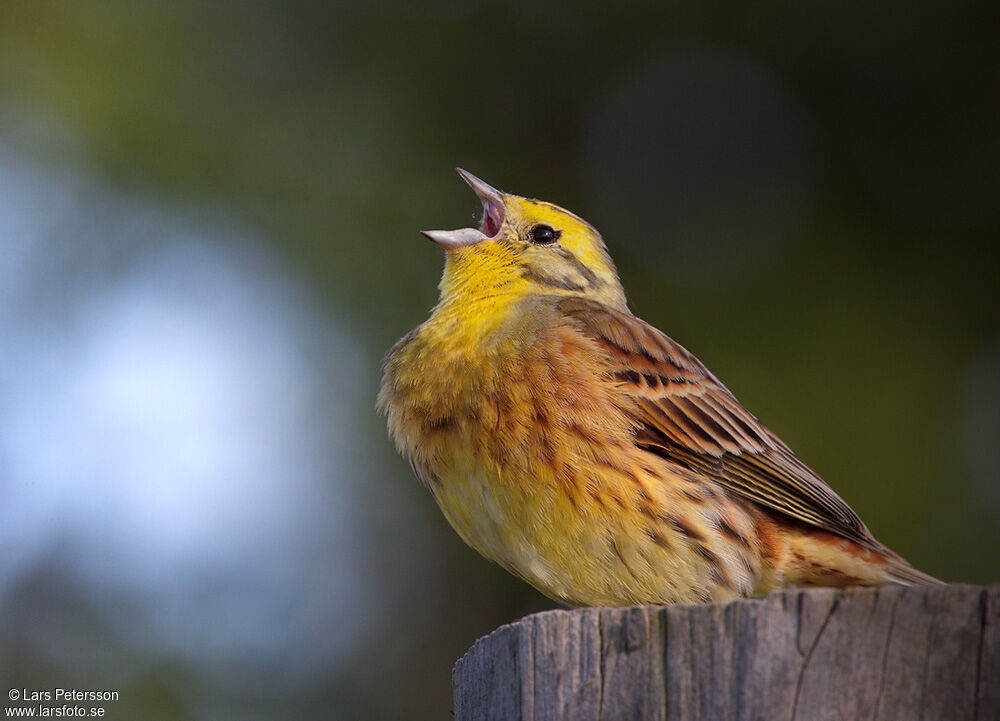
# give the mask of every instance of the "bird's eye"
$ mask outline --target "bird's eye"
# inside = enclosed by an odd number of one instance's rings
[[[540,224],[534,226],[531,230],[531,242],[538,244],[550,244],[555,242],[561,235],[561,231],[556,230],[549,226],[544,224]]]

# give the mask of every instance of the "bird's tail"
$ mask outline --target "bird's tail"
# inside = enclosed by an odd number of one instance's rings
[[[944,584],[944,582],[912,566],[901,557],[890,551],[891,555],[887,559],[885,569],[891,582],[903,585],[931,585]]]
[[[812,585],[840,587],[853,585],[878,586],[888,582],[906,585],[942,584],[941,581],[915,568],[899,555],[873,540],[871,546],[865,546],[828,532],[816,529],[799,529],[798,533],[785,534],[787,546],[778,558],[775,579],[764,579],[764,587],[803,585]]]

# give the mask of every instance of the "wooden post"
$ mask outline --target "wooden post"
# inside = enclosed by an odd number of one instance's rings
[[[617,720],[722,721],[822,720],[909,721],[1000,721],[1000,584],[984,588],[965,585],[838,590],[816,589],[775,592],[763,598],[714,605],[561,610],[538,613],[501,628],[479,640],[457,664],[454,673],[455,721],[613,721]]]

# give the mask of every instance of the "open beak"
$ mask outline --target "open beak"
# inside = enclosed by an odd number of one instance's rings
[[[483,204],[483,216],[479,229],[471,228],[464,228],[453,230],[420,231],[427,237],[446,250],[469,246],[497,235],[503,223],[505,215],[504,197],[502,193],[470,173],[460,168],[455,168],[459,174],[472,189]]]

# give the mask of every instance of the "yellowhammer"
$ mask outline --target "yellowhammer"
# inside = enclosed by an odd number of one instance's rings
[[[670,338],[630,313],[614,265],[598,232],[580,218],[552,204],[502,193],[463,170],[458,171],[484,204],[481,227],[423,233],[447,251],[440,300],[428,320],[401,339],[387,354],[378,405],[396,445],[429,488],[451,525],[469,545],[553,598],[571,605],[617,605],[703,602],[759,594],[777,586],[936,582],[877,541],[854,511],[773,433],[752,415],[700,361]]]

